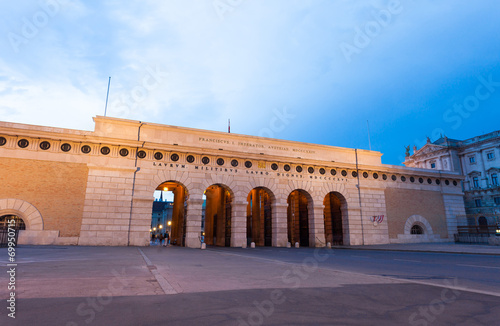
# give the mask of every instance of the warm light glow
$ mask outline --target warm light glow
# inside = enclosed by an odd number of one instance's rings
[[[155,228],[154,226],[153,231],[156,231],[156,227]]]
[[[162,229],[163,227],[163,225],[159,225],[159,229]]]
[[[152,232],[152,229],[150,229],[150,232]]]
[[[164,191],[168,191],[168,187],[164,187],[163,189]]]
[[[168,226],[171,226],[172,222],[170,221],[167,222]]]

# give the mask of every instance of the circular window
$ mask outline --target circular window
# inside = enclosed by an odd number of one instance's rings
[[[418,181],[419,179],[419,183],[423,183],[424,182],[423,178],[419,178]]]
[[[274,162],[271,166],[272,170],[278,170],[278,165],[275,163]]]
[[[406,177],[405,176],[401,176],[401,181],[404,182],[406,181]]]
[[[196,160],[195,159],[193,155],[188,155],[186,159],[186,160],[188,163],[192,163]]]
[[[411,177],[410,178],[410,182],[413,182],[411,183],[415,182],[415,178],[413,176]]]
[[[438,179],[436,179],[436,184],[439,185],[440,185],[441,181]]]
[[[320,168],[320,170],[319,171],[321,175],[324,175],[326,172],[324,168]]]
[[[205,165],[210,163],[210,159],[209,158],[205,156],[205,157],[202,158],[202,163],[205,164]]]
[[[343,177],[347,176],[347,171],[346,170],[342,170],[341,174],[343,175],[341,176],[345,176]]]
[[[157,152],[154,154],[154,158],[157,160],[162,160],[163,158],[163,154],[161,152]]]
[[[380,176],[376,173],[374,173],[373,176],[374,179],[378,179],[379,177]]]
[[[179,159],[179,155],[175,153],[172,153],[170,157],[172,161],[177,162]]]
[[[417,225],[413,225],[411,228],[411,234],[414,235],[420,235],[424,234],[423,228],[421,226]]]
[[[251,168],[252,166],[252,162],[250,161],[246,161],[245,164],[246,169],[247,168]]]
[[[233,167],[237,167],[239,164],[239,162],[235,159],[234,158],[231,162],[231,164]]]
[[[110,153],[110,148],[108,147],[102,147],[100,151],[102,153],[100,154],[107,155]]]
[[[39,144],[41,145],[39,145],[42,150],[46,150],[50,149],[51,146],[49,142],[48,141],[44,141]]]
[[[445,180],[445,184],[448,185],[450,184],[449,180]]]
[[[288,172],[289,170],[290,172],[290,167],[287,163],[285,166],[284,164],[284,170]]]
[[[352,177],[356,178],[358,175],[359,174],[355,171],[352,172]]]
[[[301,173],[303,169],[302,168],[301,166],[297,166],[296,169],[297,172],[300,173]]]
[[[457,186],[458,184],[456,180],[454,180],[453,183],[454,186]]]
[[[123,157],[125,157],[129,155],[129,150],[125,148],[121,148],[123,149],[120,149],[119,154]]]
[[[66,143],[65,143],[61,145],[61,150],[64,152],[69,152],[71,149],[72,148],[70,144]]]
[[[314,174],[314,168],[313,167],[309,167],[308,170],[308,172],[312,174],[313,172]]]
[[[5,145],[7,141],[6,138],[2,137],[0,137],[0,146],[4,146]]]
[[[363,176],[364,178],[368,178],[368,173],[367,172],[363,172]]]
[[[144,159],[146,156],[146,152],[142,150],[141,150],[137,152],[137,157],[141,158],[139,159]]]
[[[427,182],[428,184],[432,184],[432,180],[429,178],[428,177]]]
[[[391,178],[394,182],[395,181],[397,180],[397,177],[394,175],[392,175]]]
[[[81,147],[81,149],[82,153],[87,154],[91,152],[91,147],[87,145],[85,145]]]
[[[220,158],[217,159],[217,164],[220,166],[224,165],[224,159]]]
[[[29,141],[25,139],[22,139],[18,141],[18,145],[20,148],[24,148],[28,147],[29,143]]]
[[[330,173],[332,173],[330,174],[334,176],[338,173],[337,172],[335,169],[331,169]]]
[[[385,174],[382,175],[383,180],[387,180],[387,175]]]

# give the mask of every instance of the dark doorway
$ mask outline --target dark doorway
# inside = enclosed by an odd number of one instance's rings
[[[309,231],[308,208],[309,201],[306,196],[306,192],[302,190],[294,190],[289,196],[287,201],[288,205],[287,217],[288,223],[288,241],[293,245],[298,241],[301,247],[309,247]]]
[[[343,245],[343,235],[342,212],[341,207],[342,203],[338,196],[332,192],[327,195],[324,200],[324,214],[325,232],[325,236],[326,242],[329,242],[333,245]]]

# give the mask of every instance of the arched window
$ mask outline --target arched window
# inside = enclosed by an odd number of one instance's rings
[[[19,217],[15,215],[5,215],[0,217],[0,230],[6,230],[10,227],[16,230],[25,230],[26,228],[25,224],[22,218]],[[9,225],[9,221],[11,221],[14,220],[15,222],[14,224],[10,223]]]
[[[415,235],[419,235],[424,234],[424,231],[422,227],[418,225],[414,225],[411,227],[411,231],[410,234]]]

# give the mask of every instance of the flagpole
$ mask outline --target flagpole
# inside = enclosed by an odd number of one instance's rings
[[[104,115],[106,118],[107,112],[108,101],[109,95],[110,83],[111,77],[109,77],[108,84],[107,94],[105,107],[105,111]]]

